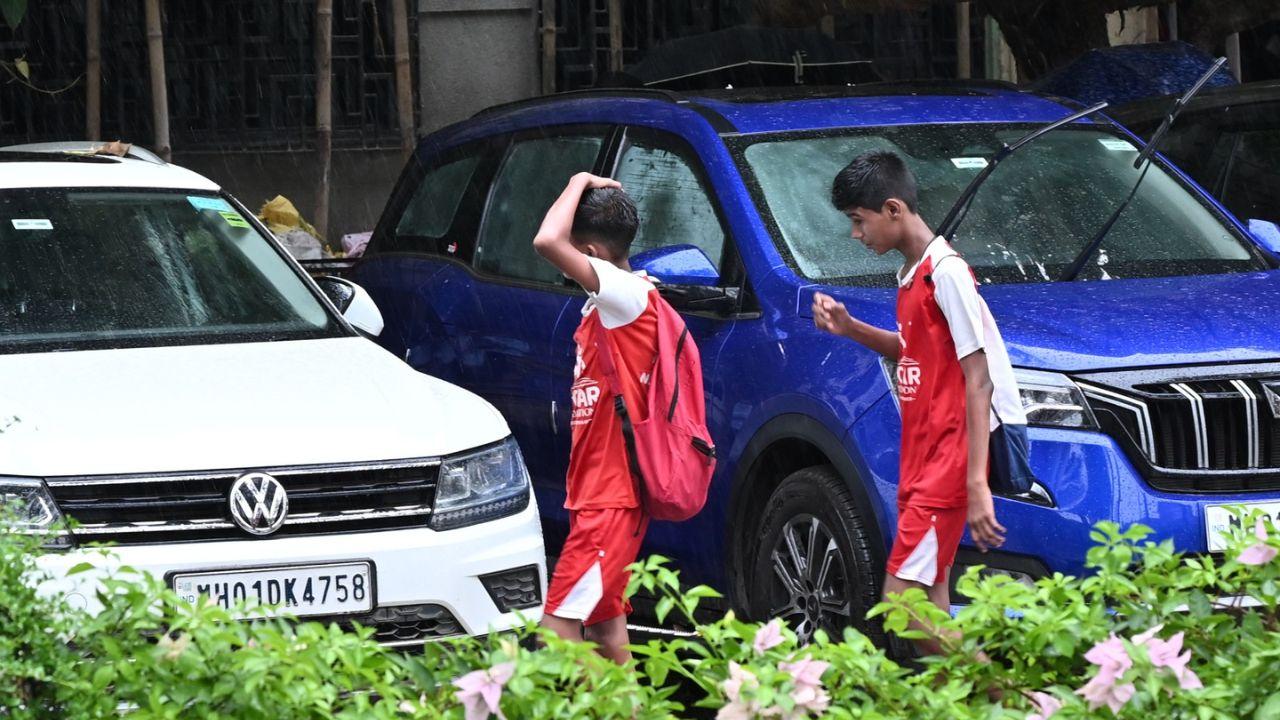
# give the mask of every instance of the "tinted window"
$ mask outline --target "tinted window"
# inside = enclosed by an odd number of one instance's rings
[[[46,190],[0,191],[0,351],[18,351],[39,346],[67,347],[165,344],[263,339],[298,339],[339,333],[329,314],[282,255],[225,200],[211,195],[148,192],[50,189]]]
[[[575,135],[518,140],[513,143],[495,181],[485,219],[475,251],[474,265],[479,270],[517,279],[560,283],[560,273],[533,251],[532,242],[544,216],[574,173],[592,170],[603,143],[603,134],[591,136]]]
[[[1023,135],[1030,126],[973,125],[878,128],[832,136],[764,140],[746,147],[744,154],[795,267],[808,278],[888,285],[900,258],[893,255],[877,257],[849,237],[849,222],[829,201],[832,179],[855,155],[872,150],[893,150],[907,159],[920,185],[920,213],[929,224],[938,224],[967,184],[1002,145]],[[1127,141],[1098,129],[1063,129],[1039,138],[1008,158],[981,188],[954,242],[983,282],[1043,282],[1057,279],[1133,187],[1139,173],[1132,166],[1138,150]],[[1254,254],[1194,196],[1160,168],[1152,167],[1138,193],[1080,276],[1085,279],[1163,276],[1252,270],[1263,267]]]
[[[1245,131],[1238,133],[1221,199],[1241,220],[1262,219],[1280,223],[1280,127],[1266,129]]]
[[[427,171],[421,180],[414,195],[397,224],[396,235],[402,238],[410,237],[432,239],[439,239],[448,232],[463,196],[479,162],[479,155],[470,155],[447,163]]]
[[[691,153],[670,143],[638,138],[629,142],[620,157],[615,177],[635,201],[640,219],[640,227],[631,249],[633,255],[650,249],[676,244],[692,244],[703,250],[715,266],[719,267],[725,239],[725,233],[711,200],[708,190],[695,171],[696,161]]]

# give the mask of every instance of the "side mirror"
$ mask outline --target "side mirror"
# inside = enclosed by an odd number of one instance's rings
[[[708,256],[701,249],[689,244],[680,244],[648,250],[637,254],[629,260],[633,270],[643,270],[667,285],[716,286],[720,283],[719,272]]]
[[[1273,222],[1259,219],[1249,219],[1248,228],[1258,245],[1275,257],[1280,258],[1280,226]]]
[[[380,334],[384,326],[383,318],[373,299],[364,289],[348,280],[331,276],[323,276],[315,279],[321,290],[350,324],[361,332],[371,337],[375,337]]]

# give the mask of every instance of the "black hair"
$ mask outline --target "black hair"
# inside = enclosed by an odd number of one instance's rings
[[[912,213],[917,212],[918,196],[917,184],[914,175],[900,156],[890,151],[872,151],[857,156],[835,176],[831,192],[831,200],[836,209],[844,212],[858,207],[878,212],[891,197],[903,202]]]
[[[626,258],[639,225],[636,205],[623,190],[616,188],[597,188],[584,191],[575,213],[571,233],[577,238],[588,239],[602,243],[618,258]]]

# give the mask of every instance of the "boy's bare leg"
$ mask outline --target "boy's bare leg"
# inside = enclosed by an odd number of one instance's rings
[[[630,642],[627,627],[627,619],[625,615],[620,616],[585,627],[584,634],[586,640],[596,643],[600,655],[621,665],[631,660],[632,656],[628,648]]]
[[[550,630],[563,639],[579,642],[583,640],[584,633],[582,621],[563,618],[544,613],[540,625]]]
[[[886,576],[883,594],[886,598],[892,594],[900,594],[911,588],[918,588],[924,591],[933,604],[946,612],[950,613],[949,578],[949,568],[940,579],[931,587],[918,582],[901,579],[891,575]],[[946,652],[936,634],[936,628],[926,627],[913,620],[908,625],[909,629],[925,631],[930,636],[924,639],[912,642],[923,655],[941,655]]]

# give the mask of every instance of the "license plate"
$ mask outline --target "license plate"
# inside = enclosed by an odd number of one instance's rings
[[[194,603],[203,594],[226,609],[239,602],[246,600],[279,607],[279,611],[297,616],[334,615],[367,612],[373,608],[373,592],[371,562],[355,562],[318,565],[255,568],[174,574],[171,580],[174,590],[185,600]]]
[[[1228,545],[1227,539],[1229,530],[1240,527],[1240,518],[1234,515],[1230,511],[1231,506],[1205,506],[1205,518],[1209,552],[1218,552],[1226,549]],[[1255,510],[1260,510],[1271,517],[1276,526],[1280,528],[1280,502],[1271,502],[1267,503],[1241,503],[1244,509],[1246,517]],[[1246,528],[1246,532],[1251,534],[1254,530],[1252,526]]]

